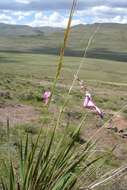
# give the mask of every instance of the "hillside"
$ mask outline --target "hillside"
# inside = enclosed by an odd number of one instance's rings
[[[36,36],[41,35],[43,36],[45,32],[45,35],[51,33],[58,31],[61,31],[61,28],[45,27],[32,27],[25,25],[12,25],[1,23],[0,24],[0,36],[16,36],[14,37],[21,36]]]
[[[18,26],[12,25],[0,24],[0,51],[9,51],[30,52],[37,53],[54,54],[58,54],[59,49],[62,43],[63,36],[64,34],[64,30],[60,28],[44,27],[39,27],[35,28],[27,26]],[[88,57],[105,59],[123,61],[127,62],[127,54],[126,56],[127,48],[127,24],[118,24],[108,23],[106,24],[101,24],[100,29],[95,38],[93,42],[87,55]],[[82,56],[85,48],[87,44],[89,38],[97,26],[97,24],[93,24],[91,25],[78,25],[71,28],[71,32],[67,49],[65,54],[70,56]]]
[[[7,37],[14,36],[14,37],[21,36],[32,36],[39,35],[39,34],[43,35],[43,32],[29,26],[21,25],[11,25],[0,23],[0,36],[4,36],[2,37],[7,36],[5,37],[9,36]]]
[[[46,34],[44,35],[49,34],[56,32],[59,32],[63,30],[62,28],[56,27],[52,27],[46,26],[48,27],[45,26],[43,27],[35,27],[35,29],[41,31],[39,32],[43,32]]]

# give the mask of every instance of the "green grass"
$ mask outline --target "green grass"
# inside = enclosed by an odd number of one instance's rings
[[[58,60],[58,56],[48,55],[25,54],[15,53],[1,53],[0,56],[2,59],[0,57],[0,90],[8,91],[10,94],[10,99],[0,98],[0,102],[19,102],[31,104],[35,106],[42,106],[41,97],[42,92],[48,87],[51,87],[53,79],[54,78]],[[127,87],[126,83],[127,81],[127,77],[126,72],[127,68],[127,64],[123,62],[108,61],[93,59],[84,59],[83,67],[80,72],[80,76],[87,84],[93,95],[94,100],[104,109],[111,109],[115,111],[119,110],[123,104],[127,101],[127,97],[126,93]],[[64,60],[61,78],[59,80],[54,95],[54,101],[52,104],[60,106],[62,104],[65,96],[73,78],[75,72],[79,65],[81,58],[65,57]],[[79,90],[78,84],[76,84],[70,96],[69,109],[76,110],[81,110],[80,106],[82,103],[84,95]]]
[[[9,26],[5,32],[1,26],[0,32],[1,30],[0,41],[1,41],[0,48],[1,51],[17,51],[22,52],[41,53],[54,54],[58,54],[60,48],[63,41],[64,30],[59,31],[50,29],[50,31],[54,31],[53,33],[51,32],[52,33],[45,32],[41,34],[36,31],[36,27],[35,29],[22,26],[19,29],[19,26],[14,26],[15,28],[15,33],[13,27]],[[127,61],[127,55],[126,57],[127,47],[127,43],[126,45],[127,37],[127,25],[125,24],[118,24],[109,23],[105,24],[102,24],[98,33],[88,53],[88,56],[91,57],[99,58],[108,60]],[[91,24],[93,25],[80,25],[73,27],[72,27],[68,45],[66,51],[66,55],[75,55],[79,56],[83,55],[83,51],[86,46],[87,43],[90,36],[96,28],[96,24]],[[24,36],[20,34],[25,33]],[[3,30],[3,34],[5,35],[2,35],[2,29]]]
[[[25,142],[25,135],[28,134],[34,139],[37,137],[40,126],[43,126],[43,131],[47,128],[50,135],[52,132],[52,127],[48,127],[53,123],[51,118],[53,118],[55,113],[54,123],[56,120],[58,115],[57,111],[64,102],[68,89],[74,76],[73,76],[80,63],[81,59],[76,57],[65,57],[64,60],[61,78],[58,81],[53,98],[54,99],[49,110],[43,107],[43,104],[40,98],[42,93],[47,87],[51,87],[55,74],[58,61],[58,57],[53,55],[43,55],[20,53],[0,53],[0,91],[8,91],[11,98],[4,97],[0,97],[0,105],[7,105],[24,104],[31,105],[39,109],[41,113],[40,119],[38,120],[36,124],[21,124],[20,126],[16,126],[11,129],[11,141],[10,143],[12,152],[15,154],[19,143],[19,138],[22,137]],[[127,64],[123,62],[108,61],[95,59],[89,59],[85,59],[79,77],[86,81],[98,106],[99,106],[105,111],[117,112],[127,101],[127,84],[126,86],[127,78],[126,72],[127,68]],[[83,127],[76,141],[76,145],[80,145],[82,137],[85,143],[89,139],[89,135],[87,138],[87,133],[89,134],[89,130],[95,130],[96,126],[100,124],[100,122],[95,115],[88,112],[81,107],[84,96],[79,89],[78,84],[76,84],[70,95],[70,100],[67,107],[64,111],[60,124],[61,128],[57,132],[55,139],[56,144],[61,139],[61,135],[70,121],[70,126],[67,133],[70,139],[73,132],[86,113],[88,114],[85,125]],[[0,168],[2,175],[4,172],[2,160],[7,158],[7,147],[8,149],[6,134],[6,126],[0,126],[0,146],[1,150],[0,163]],[[113,158],[113,162],[107,162],[103,172],[116,167],[122,162],[114,156]],[[105,121],[110,118],[110,114],[106,114]],[[93,178],[97,178],[96,177],[93,173]],[[127,113],[124,110],[124,115]],[[122,142],[118,140],[120,144]]]
[[[53,78],[54,78],[58,60],[58,56],[29,54],[7,53],[1,53],[2,60],[0,57],[0,68],[1,88],[12,88],[12,90],[17,90],[21,91],[22,87],[24,89],[31,86],[35,89],[38,85],[44,89],[45,86],[51,86]],[[88,86],[95,89],[98,93],[102,93],[99,91],[103,91],[103,93],[107,93],[111,90],[117,92],[115,91],[120,91],[119,94],[124,94],[127,88],[126,81],[127,83],[127,77],[126,72],[127,68],[127,64],[122,62],[107,61],[94,59],[84,59],[83,67],[80,72],[80,77],[87,82]],[[64,91],[71,83],[74,74],[79,65],[81,58],[65,57],[64,61],[61,78],[58,83],[58,87]],[[78,86],[76,84],[75,88]],[[111,94],[112,95],[113,91]]]
[[[58,56],[46,55],[27,54],[13,53],[0,53],[0,60],[1,74],[6,74],[4,73],[11,75],[15,77],[21,76],[23,77],[27,77],[32,80],[32,76],[33,78],[34,79],[45,79],[46,76],[51,81],[54,76],[58,60]],[[103,82],[126,83],[127,81],[127,77],[126,72],[127,68],[127,64],[122,62],[109,61],[93,59],[84,59],[84,63],[80,73],[81,78],[88,80],[95,83],[97,81]],[[64,63],[62,76],[64,77],[65,82],[67,82],[72,79],[74,73],[78,67],[79,63],[80,62],[82,58],[70,57],[65,57],[64,59]]]

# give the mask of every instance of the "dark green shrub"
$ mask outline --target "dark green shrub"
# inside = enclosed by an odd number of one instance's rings
[[[33,134],[33,135],[38,133],[38,129],[37,126],[33,126],[32,124],[28,124],[24,126],[25,132],[28,133]]]

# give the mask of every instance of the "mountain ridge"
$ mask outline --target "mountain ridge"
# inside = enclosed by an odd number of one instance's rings
[[[39,53],[44,54],[59,54],[59,50],[63,42],[63,38],[65,29],[56,27],[35,27],[20,25],[14,25],[0,24],[0,51],[4,52],[8,51],[13,52]],[[123,61],[127,62],[127,24],[107,23],[102,23],[91,44],[87,53],[87,57],[114,60]],[[89,39],[92,35],[96,29],[99,23],[94,24],[82,25],[83,24],[72,26],[71,28],[67,46],[66,48],[65,55],[70,56],[78,56],[83,57],[84,50],[87,45]]]
[[[65,28],[59,27],[45,26],[41,26],[35,27],[27,25],[20,25],[12,24],[0,23],[0,35],[12,35],[12,34],[10,30],[16,30],[14,31],[19,30],[17,31],[21,30],[21,32],[17,34],[18,33],[13,33],[13,35],[40,35],[42,32],[42,34],[47,32],[48,33],[60,32],[65,30]],[[113,23],[96,23],[92,24],[80,24],[72,26],[71,29],[83,28],[84,29],[88,27],[95,26],[100,24],[102,26],[119,26],[124,27],[122,26],[127,26],[127,24]],[[2,34],[1,30],[5,31]],[[27,31],[25,30],[28,30],[27,33],[22,33]]]

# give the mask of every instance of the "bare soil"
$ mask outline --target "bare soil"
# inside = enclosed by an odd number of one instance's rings
[[[39,115],[40,115],[39,111],[37,110],[32,106],[20,104],[16,104],[18,105],[11,105],[0,107],[0,122],[1,124],[5,124],[7,123],[7,119],[9,119],[10,125],[11,126],[13,126],[17,124],[33,122],[37,121],[39,119]]]

